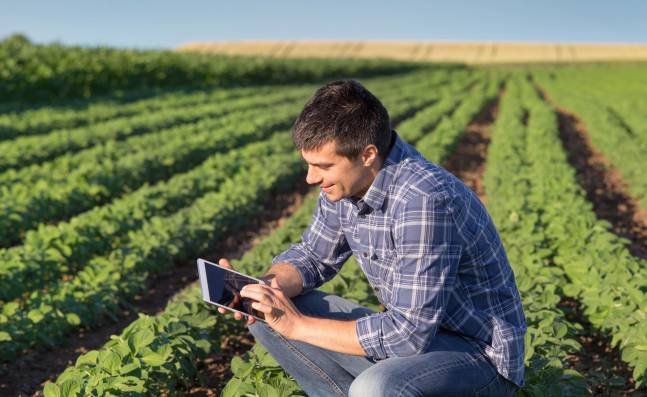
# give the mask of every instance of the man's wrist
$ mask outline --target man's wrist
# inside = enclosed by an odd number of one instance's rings
[[[298,318],[294,325],[294,328],[289,338],[290,339],[306,343],[309,343],[308,336],[312,334],[309,330],[311,326],[313,318],[309,316],[301,314]]]

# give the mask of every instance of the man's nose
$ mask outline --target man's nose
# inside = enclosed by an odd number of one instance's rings
[[[309,184],[318,184],[321,182],[321,178],[319,174],[312,168],[314,167],[308,167],[308,170],[306,178],[306,182]]]

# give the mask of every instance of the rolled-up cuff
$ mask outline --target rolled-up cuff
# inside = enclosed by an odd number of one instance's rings
[[[288,251],[277,256],[273,259],[272,264],[286,262],[292,264],[300,274],[303,282],[301,295],[319,286],[319,275],[310,263],[290,254]]]
[[[359,318],[356,322],[356,332],[360,344],[368,356],[379,360],[387,358],[387,356],[382,341],[381,322],[385,313],[376,313],[369,316]]]

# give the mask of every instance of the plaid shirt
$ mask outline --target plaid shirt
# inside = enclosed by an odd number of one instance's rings
[[[501,241],[492,220],[477,196],[458,179],[441,167],[428,161],[394,132],[394,142],[381,170],[362,199],[346,198],[330,203],[322,191],[311,225],[303,233],[301,242],[274,258],[273,263],[290,262],[301,272],[304,292],[316,288],[336,275],[350,255],[354,254],[386,311],[357,319],[356,330],[361,345],[370,357],[378,359],[424,353],[439,327],[468,336],[480,345],[501,374],[519,386],[523,386],[525,319],[514,277]]]

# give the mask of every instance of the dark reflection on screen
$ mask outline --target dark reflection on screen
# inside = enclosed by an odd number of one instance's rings
[[[256,280],[234,273],[226,271],[214,265],[205,264],[205,269],[209,295],[209,301],[227,306],[231,304],[237,294],[239,296],[240,289],[247,284],[258,283]],[[258,315],[258,312],[251,308],[252,301],[247,298],[240,298],[241,300],[234,308],[253,315]]]

